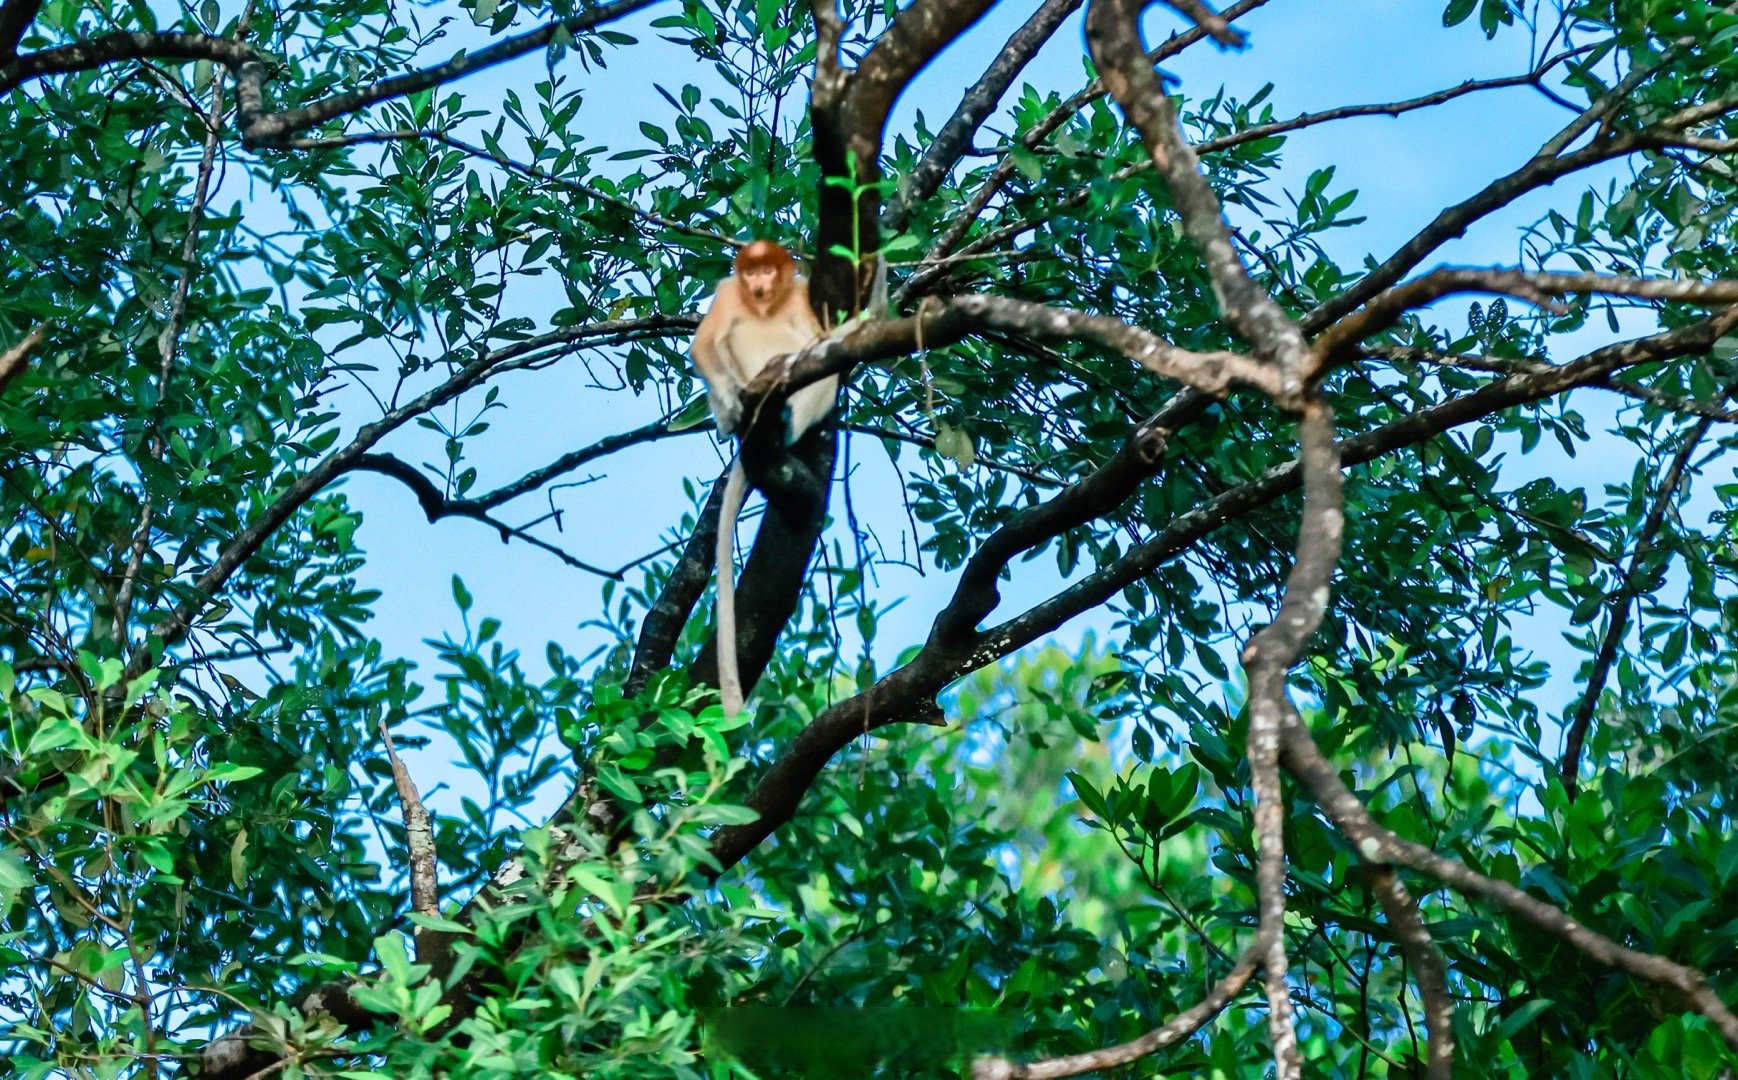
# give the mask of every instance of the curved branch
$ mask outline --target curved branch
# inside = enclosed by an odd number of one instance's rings
[[[158,59],[205,60],[227,67],[238,79],[238,125],[245,146],[276,147],[300,132],[362,109],[456,80],[551,44],[561,34],[578,34],[648,6],[654,0],[616,0],[473,52],[463,53],[446,62],[376,82],[359,89],[333,94],[310,104],[273,113],[266,111],[263,87],[267,77],[266,60],[250,47],[229,39],[200,34],[172,33],[112,33],[74,44],[36,51],[0,65],[0,94],[38,78],[93,69],[119,61]]]
[[[1464,894],[1489,901],[1578,949],[1596,961],[1640,979],[1675,990],[1683,996],[1692,1010],[1708,1019],[1731,1046],[1738,1047],[1738,1019],[1711,990],[1703,973],[1654,954],[1632,950],[1593,930],[1562,911],[1507,882],[1485,876],[1462,863],[1403,838],[1377,823],[1361,799],[1343,783],[1336,768],[1321,755],[1305,726],[1295,714],[1285,730],[1283,753],[1287,769],[1303,783],[1330,819],[1366,860],[1396,864],[1426,873]]]
[[[1396,283],[1444,243],[1460,236],[1476,221],[1529,192],[1548,185],[1569,173],[1649,147],[1666,131],[1658,125],[1645,131],[1596,139],[1579,151],[1564,154],[1565,148],[1614,112],[1657,68],[1636,69],[1550,139],[1520,168],[1494,181],[1461,203],[1448,207],[1371,272],[1339,296],[1318,306],[1299,320],[1305,332],[1313,334],[1334,323]]]
[[[1021,1064],[990,1057],[974,1063],[973,1080],[1049,1080],[1116,1068],[1136,1061],[1189,1038],[1220,1014],[1246,986],[1262,963],[1267,946],[1266,937],[1258,937],[1230,971],[1214,985],[1200,1002],[1178,1014],[1175,1018],[1129,1042],[1080,1054]]]
[[[553,554],[569,566],[614,580],[624,580],[622,572],[606,570],[575,558],[559,547],[531,534],[521,527],[511,526],[492,517],[484,507],[470,500],[450,499],[419,469],[391,454],[360,454],[350,465],[348,470],[374,472],[397,479],[411,489],[428,519],[432,523],[446,517],[463,517],[478,521],[496,530],[504,543],[511,538],[518,539]]]
[[[1453,1030],[1454,1001],[1447,988],[1447,970],[1440,951],[1423,921],[1416,903],[1391,867],[1376,864],[1369,873],[1372,888],[1389,924],[1394,941],[1414,973],[1424,1007],[1427,1036],[1427,1063],[1426,1080],[1452,1080],[1455,1049]]]
[[[1575,294],[1600,294],[1708,304],[1738,304],[1738,280],[1686,281],[1604,275],[1445,267],[1376,295],[1366,305],[1327,328],[1313,344],[1324,365],[1331,366],[1348,358],[1358,342],[1387,328],[1405,312],[1451,294],[1471,292],[1511,295],[1542,306],[1552,306],[1556,297]]]
[[[408,421],[460,395],[494,375],[551,348],[582,348],[611,343],[620,337],[670,323],[681,324],[692,321],[663,315],[644,319],[612,320],[569,328],[484,353],[462,367],[446,381],[358,429],[351,441],[323,458],[286,486],[264,509],[222,545],[212,563],[191,586],[191,595],[153,627],[152,636],[166,645],[178,642],[231,578],[302,505],[351,468],[381,439]],[[136,650],[129,674],[136,675],[149,660],[149,650]]]

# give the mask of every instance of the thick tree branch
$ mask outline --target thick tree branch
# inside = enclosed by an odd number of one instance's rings
[[[885,124],[894,102],[924,65],[980,18],[993,0],[915,0],[899,11],[853,71],[840,66],[838,50],[841,30],[835,0],[817,0],[817,18],[822,28],[810,110],[815,159],[824,176],[818,198],[815,260],[812,268],[811,301],[824,325],[832,326],[861,311],[870,300],[879,272],[881,185],[880,163]]]
[[[839,338],[823,338],[780,364],[768,365],[746,390],[744,408],[773,412],[786,395],[830,375],[846,376],[859,365],[949,345],[971,334],[1008,333],[1039,341],[1081,341],[1121,355],[1153,373],[1215,397],[1223,396],[1235,386],[1251,387],[1273,396],[1281,390],[1280,374],[1269,365],[1237,353],[1219,350],[1197,352],[1181,348],[1119,318],[1003,297],[973,294],[925,304],[914,317],[866,321]]]
[[[1203,0],[1164,0],[1165,4],[1183,15],[1220,45],[1229,48],[1242,48],[1245,43],[1244,35],[1232,27],[1224,16],[1214,10]]]
[[[971,556],[963,569],[952,599],[936,617],[929,639],[930,646],[944,651],[969,645],[982,621],[1001,602],[997,583],[1017,556],[1070,530],[1106,514],[1122,504],[1142,482],[1156,474],[1169,440],[1176,430],[1194,421],[1213,403],[1209,396],[1195,391],[1185,391],[1174,396],[1157,414],[1135,427],[1117,453],[1104,466],[1050,500],[1022,510],[992,533]]]
[[[1224,318],[1255,346],[1258,356],[1280,363],[1288,381],[1297,379],[1308,351],[1303,336],[1275,301],[1253,282],[1235,250],[1220,204],[1179,126],[1172,104],[1140,44],[1138,18],[1142,5],[1138,0],[1094,0],[1086,12],[1087,43],[1105,84],[1131,124],[1137,129],[1152,161],[1165,180],[1185,230],[1202,254]],[[1296,395],[1300,387],[1287,386],[1286,396]]]
[[[0,65],[8,64],[16,58],[18,47],[40,10],[42,0],[5,0],[0,6]]]
[[[1269,951],[1263,960],[1276,1074],[1283,1080],[1301,1075],[1301,1060],[1286,975],[1288,964],[1283,938],[1285,873],[1282,840],[1284,810],[1279,771],[1281,735],[1291,705],[1286,692],[1287,675],[1325,615],[1331,595],[1330,584],[1341,549],[1344,526],[1342,474],[1328,406],[1314,399],[1307,402],[1299,424],[1300,453],[1296,463],[1304,481],[1304,504],[1299,526],[1295,561],[1272,623],[1253,635],[1241,654],[1248,686],[1249,756],[1256,799],[1255,818],[1259,855],[1257,873],[1260,925],[1271,928]]]
[[[631,697],[643,691],[653,675],[670,663],[682,631],[712,577],[717,529],[729,472],[728,467],[714,484],[711,493],[698,514],[694,528],[667,580],[641,621],[640,631],[624,693]]]
[[[1391,867],[1378,864],[1371,868],[1369,875],[1373,891],[1385,914],[1393,939],[1412,970],[1424,1005],[1427,1036],[1426,1080],[1452,1080],[1455,1051],[1453,1032],[1454,1002],[1447,985],[1447,970],[1441,953],[1423,921],[1416,903]]]

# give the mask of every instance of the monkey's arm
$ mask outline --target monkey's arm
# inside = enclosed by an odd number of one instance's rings
[[[727,278],[719,284],[712,303],[697,330],[691,346],[691,355],[698,371],[708,386],[709,403],[721,434],[727,436],[733,433],[740,419],[740,399],[744,384],[723,342],[730,323],[740,315],[741,302],[737,295],[735,278]]]

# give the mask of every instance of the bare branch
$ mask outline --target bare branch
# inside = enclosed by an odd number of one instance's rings
[[[408,421],[478,385],[492,375],[551,348],[582,348],[611,343],[625,335],[650,331],[668,325],[692,325],[692,318],[654,316],[642,319],[610,320],[568,328],[483,353],[462,367],[446,381],[358,429],[350,442],[328,454],[287,486],[267,506],[221,547],[215,559],[192,585],[193,594],[152,629],[153,636],[168,645],[180,640],[207,605],[218,595],[231,576],[307,501],[354,466],[376,443]],[[137,666],[147,651],[137,650],[131,666]]]
[[[434,835],[429,815],[409,771],[397,753],[389,728],[383,718],[378,724],[401,804],[409,860],[410,908],[413,912],[431,917],[439,916],[439,895]],[[418,928],[419,959],[426,960],[420,953],[421,932]]]
[[[581,449],[570,452],[510,483],[501,486],[470,501],[482,508],[492,508],[537,489],[550,480],[586,464],[630,447],[671,437],[714,430],[715,426],[710,420],[685,427],[677,427],[672,416],[635,429],[605,437]]]
[[[1202,0],[1163,0],[1168,5],[1189,19],[1221,46],[1240,49],[1246,44],[1244,35],[1230,26],[1229,22]]]
[[[414,466],[392,455],[367,453],[357,456],[348,467],[348,471],[374,472],[397,479],[411,489],[428,519],[431,523],[445,517],[464,517],[481,522],[497,530],[503,542],[515,538],[553,554],[568,566],[614,580],[622,580],[623,575],[618,571],[607,570],[574,557],[559,547],[532,534],[522,527],[508,525],[489,514],[486,507],[477,501],[447,498],[431,479]]]
[[[1286,973],[1288,962],[1282,933],[1285,913],[1283,835],[1284,808],[1279,769],[1281,734],[1288,715],[1295,711],[1286,694],[1287,673],[1321,623],[1330,600],[1330,581],[1340,553],[1344,528],[1342,476],[1330,411],[1314,398],[1307,402],[1299,424],[1300,452],[1297,462],[1304,484],[1304,505],[1299,525],[1296,558],[1272,623],[1253,635],[1241,654],[1248,687],[1249,731],[1248,753],[1256,798],[1255,817],[1259,856],[1257,870],[1259,920],[1268,931],[1269,947],[1263,963],[1276,1074],[1282,1080],[1292,1080],[1301,1075],[1301,1060]]]
[[[206,60],[238,72],[245,64],[261,62],[258,54],[249,46],[230,39],[202,34],[122,32],[104,35],[69,45],[36,51],[0,64],[0,93],[5,93],[37,78],[94,69],[114,62],[150,59],[194,61]]]
[[[920,348],[934,349],[951,344],[972,333],[1007,332],[1042,341],[1058,340],[1083,341],[1123,356],[1155,374],[1219,398],[1236,385],[1247,386],[1271,395],[1281,391],[1280,374],[1269,366],[1242,354],[1219,350],[1198,352],[1180,348],[1119,318],[1004,297],[973,294],[925,304],[915,317],[866,321],[839,338],[823,338],[781,363],[765,368],[745,392],[744,409],[769,406],[795,390],[831,375],[848,375],[857,365],[907,355]]]

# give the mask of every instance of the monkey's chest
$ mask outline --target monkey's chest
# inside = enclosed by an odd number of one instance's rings
[[[752,380],[773,357],[798,352],[812,337],[787,321],[772,322],[738,319],[721,338],[720,345],[745,382]]]

